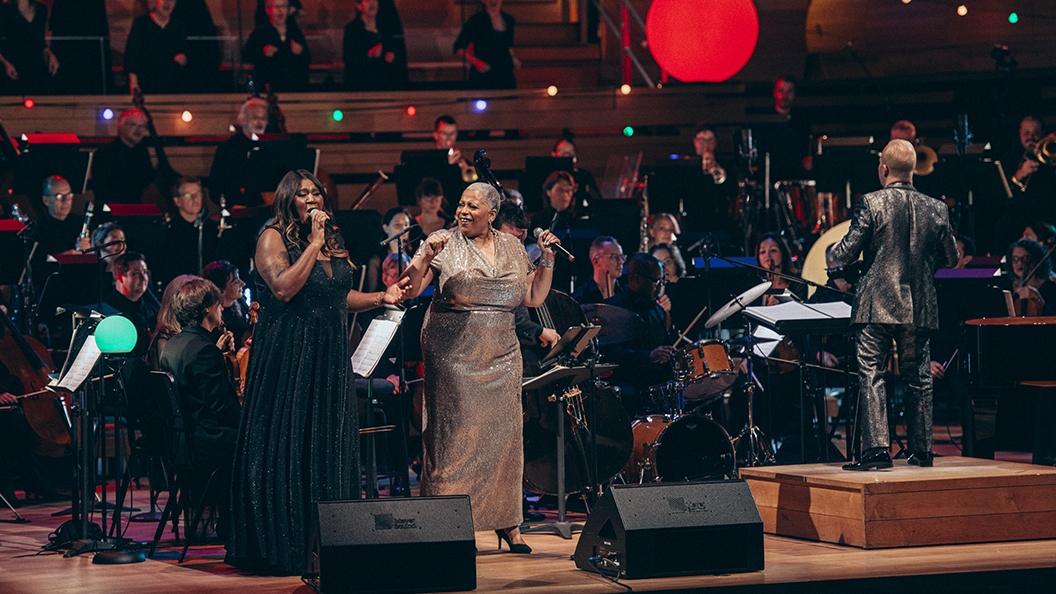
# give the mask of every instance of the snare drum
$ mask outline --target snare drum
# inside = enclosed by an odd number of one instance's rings
[[[736,460],[732,443],[728,434],[722,426],[706,417],[695,415],[677,416],[667,415],[650,415],[633,423],[634,447],[630,460],[624,470],[624,478],[629,483],[662,482],[733,478]]]
[[[677,350],[673,358],[675,371],[685,383],[684,394],[686,401],[695,403],[720,394],[735,382],[736,374],[726,346],[723,342],[711,339],[696,342],[686,348]]]

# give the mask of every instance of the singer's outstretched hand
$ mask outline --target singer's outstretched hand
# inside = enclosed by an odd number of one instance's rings
[[[439,233],[431,235],[425,240],[424,253],[427,259],[430,261],[438,255],[444,248],[447,244],[450,238],[449,233]]]
[[[386,290],[382,300],[385,304],[393,305],[397,304],[407,297],[407,294],[411,284],[410,279],[405,277],[400,279],[395,283],[389,286]]]
[[[556,250],[550,246],[556,243],[560,243],[560,241],[551,231],[544,230],[536,236],[537,244],[543,255],[548,257],[548,259],[552,260],[556,254]]]

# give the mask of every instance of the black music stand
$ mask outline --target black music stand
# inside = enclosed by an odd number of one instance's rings
[[[744,310],[745,316],[783,335],[835,334],[851,332],[851,306],[844,302],[839,301],[830,303],[808,304],[789,302],[769,307],[749,307]],[[805,363],[801,358],[797,361],[780,361],[796,365],[799,373],[800,427],[800,459],[806,462],[806,394],[804,388],[804,371],[807,367],[824,369],[826,368]],[[824,423],[823,419],[816,431],[820,459],[827,461],[827,432],[823,430]],[[823,411],[823,403],[817,409]]]
[[[583,325],[568,329],[544,360],[544,363],[559,361],[568,363],[573,366],[556,365],[539,376],[528,379],[522,383],[522,390],[547,390],[553,395],[556,411],[556,473],[558,517],[556,522],[538,524],[524,529],[523,532],[552,532],[567,540],[571,540],[573,531],[582,531],[584,526],[568,522],[566,516],[566,486],[565,455],[566,449],[565,426],[566,389],[592,378],[595,374],[594,366],[575,366],[573,362],[583,352],[600,330],[601,326]],[[590,482],[594,485],[596,476],[592,471],[590,475]]]
[[[447,162],[448,151],[439,149],[427,149],[425,150],[406,150],[401,155],[401,162],[394,167],[394,174],[397,191],[398,204],[405,206],[416,205],[415,191],[423,178],[433,178],[440,182],[446,199],[451,204],[457,203],[466,185],[462,180],[460,168]]]
[[[374,410],[373,381],[372,374],[398,331],[405,313],[402,309],[386,309],[380,316],[371,322],[352,358],[353,371],[367,380],[367,391],[364,416],[373,424]],[[360,428],[360,435],[367,435],[367,441],[365,454],[367,461],[367,478],[366,499],[373,499],[379,496],[377,473],[377,461],[374,434],[393,431],[396,427],[388,425],[381,427]]]

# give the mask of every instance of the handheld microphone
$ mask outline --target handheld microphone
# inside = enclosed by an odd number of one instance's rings
[[[562,246],[558,240],[545,245],[547,247],[553,249],[563,254],[567,258],[569,262],[573,262],[576,258]],[[536,227],[533,231],[533,236],[537,238],[545,231],[541,228]]]
[[[415,224],[402,231],[395,232],[382,241],[380,242],[380,246],[387,246],[387,245],[401,236],[406,235],[409,237],[411,232],[416,230],[421,231],[420,225]]]
[[[314,214],[319,210],[314,208],[308,211],[308,217],[310,221],[313,217],[314,219]],[[339,228],[335,223],[334,225],[333,220],[328,218],[331,222],[331,230],[335,232],[339,232]]]

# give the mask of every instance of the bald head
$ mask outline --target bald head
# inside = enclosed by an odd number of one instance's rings
[[[890,140],[881,153],[879,171],[880,179],[883,185],[898,181],[910,182],[916,162],[916,151],[910,142],[900,139]]]

